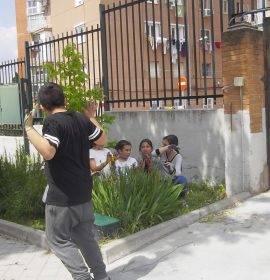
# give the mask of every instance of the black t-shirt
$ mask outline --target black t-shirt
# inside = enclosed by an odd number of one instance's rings
[[[102,131],[98,128],[86,117],[82,114],[75,112],[60,112],[49,116],[45,121],[43,127],[43,137],[49,141],[56,149],[56,155],[50,160],[45,162],[45,171],[49,187],[46,199],[46,204],[61,206],[69,206],[81,204],[90,201],[92,189],[92,181],[89,164],[89,151],[90,143],[95,141],[102,135]]]

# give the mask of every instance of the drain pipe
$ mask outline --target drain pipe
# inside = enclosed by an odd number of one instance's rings
[[[240,93],[240,106],[241,116],[240,120],[241,132],[241,157],[242,181],[242,191],[244,191],[245,177],[245,158],[244,139],[244,118],[243,113],[244,115],[243,108],[243,94],[244,78],[242,77],[234,77],[234,85],[235,87],[239,87]]]

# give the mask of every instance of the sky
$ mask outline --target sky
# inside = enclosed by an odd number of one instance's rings
[[[16,17],[15,4],[15,0],[0,0],[0,42],[1,40],[0,47],[0,65],[2,62],[9,61],[15,59],[17,59],[17,40],[16,35],[17,37],[16,28]]]

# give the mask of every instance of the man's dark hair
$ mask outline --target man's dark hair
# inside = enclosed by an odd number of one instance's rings
[[[49,111],[51,111],[56,108],[65,106],[65,98],[63,90],[58,84],[51,82],[43,85],[39,90],[38,95],[40,103],[43,107]]]

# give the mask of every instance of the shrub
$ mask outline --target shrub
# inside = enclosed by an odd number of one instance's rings
[[[6,155],[0,157],[0,215],[5,218],[18,221],[23,220],[44,218],[44,206],[41,200],[46,182],[43,167],[43,161],[40,156],[33,156],[31,157],[25,153],[23,147],[18,147],[14,160]]]
[[[172,185],[171,178],[165,180],[161,178],[159,172],[155,170],[148,174],[139,169],[132,169],[127,171],[127,173],[118,177],[114,175],[102,179],[97,177],[94,178],[93,200],[94,210],[98,213],[118,218],[121,222],[122,227],[126,233],[133,233],[142,229],[164,221],[177,215],[180,204],[178,197],[182,189],[182,185]]]
[[[204,181],[206,182],[196,183],[189,183],[189,190],[188,194],[185,198],[185,199],[181,201],[183,208],[182,206],[179,210],[179,215],[181,215],[192,211],[210,204],[220,200],[226,197],[226,189],[224,184],[214,185],[209,182],[210,181]]]

